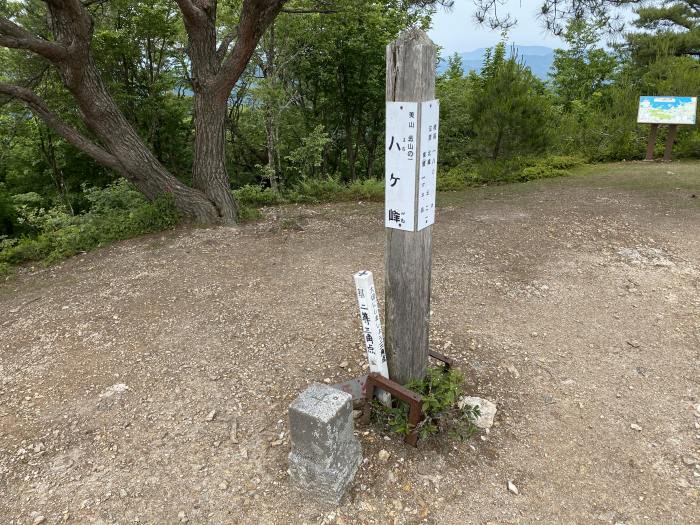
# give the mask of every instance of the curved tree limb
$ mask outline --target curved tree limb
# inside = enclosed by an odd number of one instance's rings
[[[191,24],[196,24],[201,23],[203,14],[199,6],[195,4],[192,0],[175,0],[179,7],[183,15],[184,21],[186,25]]]
[[[123,168],[117,158],[84,136],[74,128],[62,121],[55,113],[51,111],[43,100],[29,89],[19,86],[0,83],[0,93],[4,94],[22,101],[52,129],[66,140],[104,166],[113,169],[118,172],[122,172]]]
[[[288,0],[244,0],[237,30],[237,38],[232,50],[224,59],[216,80],[216,90],[220,97],[228,98],[231,91],[246,67],[260,39],[268,27],[280,12]]]
[[[31,51],[51,61],[55,62],[60,61],[66,58],[68,54],[67,48],[59,43],[50,41],[36,36],[25,29],[6,18],[0,18],[0,46],[16,49],[22,49]]]

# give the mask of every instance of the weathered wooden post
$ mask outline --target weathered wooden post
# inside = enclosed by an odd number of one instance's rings
[[[664,156],[663,158],[664,162],[671,162],[672,158],[672,152],[674,143],[676,138],[678,126],[675,124],[670,124],[669,129],[665,146]]]
[[[433,100],[435,95],[436,46],[421,29],[410,29],[387,47],[386,58],[387,141],[386,148],[386,215],[385,318],[386,346],[390,378],[400,384],[425,377],[428,361],[432,252],[432,224],[434,217],[435,160],[437,153],[437,124],[437,101]],[[422,132],[429,126],[422,126],[426,111],[434,112],[429,134]],[[425,146],[429,136],[434,142],[434,150]],[[433,101],[430,110],[421,102]],[[426,167],[423,156],[432,154]],[[429,194],[425,195],[426,178],[431,179],[426,183]]]
[[[654,152],[659,128],[659,124],[651,124],[649,137],[648,140],[645,161],[654,161]]]

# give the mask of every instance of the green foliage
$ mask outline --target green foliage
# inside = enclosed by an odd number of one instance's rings
[[[466,407],[462,410],[457,406],[457,402],[462,393],[462,386],[464,379],[461,373],[453,368],[446,370],[443,366],[429,367],[426,376],[423,380],[415,380],[408,383],[406,387],[422,396],[424,418],[418,426],[417,430],[421,439],[428,437],[441,431],[448,431],[451,436],[461,439],[466,439],[472,436],[477,430],[473,422],[480,415],[478,407]],[[409,405],[402,401],[396,399],[393,406],[388,407],[376,401],[373,404],[373,412],[377,418],[387,424],[392,431],[401,435],[407,435],[413,430],[408,420]]]
[[[343,184],[339,178],[315,179],[307,178],[299,181],[287,195],[288,200],[292,202],[303,203],[336,202],[352,200],[378,201],[384,198],[384,182],[374,179],[368,179],[347,184]]]
[[[439,172],[438,177],[438,191],[457,191],[462,190],[469,186],[477,185],[519,182],[525,182],[536,179],[556,177],[570,175],[570,170],[584,163],[584,159],[576,156],[561,156],[533,157],[521,157],[510,159],[491,160],[487,159],[477,163],[468,159],[451,169]]]
[[[661,57],[669,56],[697,58],[700,53],[700,11],[697,0],[669,0],[657,5],[649,5],[636,10],[638,17],[633,23],[640,31],[629,32],[626,37],[631,56],[635,62],[641,65],[647,65],[651,64]]]
[[[436,95],[440,102],[440,140],[439,162],[441,167],[452,167],[460,163],[465,157],[465,153],[470,152],[471,141],[474,135],[472,115],[470,111],[473,93],[473,77],[464,77],[461,70],[457,71],[457,67],[461,67],[461,60],[458,55],[451,58],[449,69],[436,81]]]
[[[331,140],[325,131],[323,125],[319,123],[310,134],[302,139],[302,144],[286,157],[289,162],[293,170],[303,177],[313,177],[321,166],[324,150]]]
[[[0,240],[0,265],[6,267],[32,261],[41,261],[48,264],[76,254],[123,239],[173,227],[179,219],[170,199],[162,198],[150,203],[132,186],[122,179],[103,189],[85,188],[85,197],[94,206],[85,213],[73,216],[61,205],[46,209],[37,206],[37,198],[30,194],[17,196],[18,222],[24,225],[33,233],[20,238]]]
[[[556,49],[554,59],[552,77],[552,87],[560,102],[568,108],[575,101],[586,101],[604,89],[611,78],[617,66],[617,58],[605,50],[597,47],[600,27],[588,24],[585,19],[572,19],[569,23],[563,37],[568,49]]]
[[[13,234],[17,227],[17,210],[10,194],[6,189],[4,184],[0,184],[0,236]]]
[[[505,44],[499,43],[492,53],[487,53],[481,75],[472,74],[474,87],[469,112],[473,120],[474,136],[471,149],[478,156],[495,160],[522,155],[536,154],[544,151],[551,141],[553,116],[551,99],[547,93],[543,83],[536,78],[528,68],[519,63],[516,57],[505,59]]]
[[[283,197],[278,193],[274,192],[269,188],[265,188],[255,185],[246,185],[233,191],[234,196],[239,204],[243,206],[253,207],[268,206],[284,203]]]

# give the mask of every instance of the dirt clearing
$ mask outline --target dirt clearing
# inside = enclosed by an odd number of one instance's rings
[[[373,270],[382,297],[384,234],[381,204],[360,203],[276,209],[264,222],[243,227],[185,230],[124,242],[47,269],[26,270],[0,287],[0,524],[62,523],[427,523],[431,524],[600,523],[698,523],[700,519],[700,163],[656,164],[628,163],[587,168],[572,177],[442,195],[434,235],[432,347],[459,359],[470,393],[498,403],[496,422],[490,433],[462,443],[432,438],[413,450],[377,427],[357,428],[366,459],[341,507],[317,505],[288,484],[286,407],[310,381],[341,381],[359,374],[365,361],[351,275],[360,268]],[[519,496],[507,491],[508,479],[519,488]],[[382,448],[391,454],[386,463],[377,459]]]

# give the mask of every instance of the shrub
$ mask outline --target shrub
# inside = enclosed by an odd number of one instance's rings
[[[11,240],[6,239],[0,243],[0,264],[5,267],[31,261],[41,261],[47,264],[119,240],[173,227],[180,219],[170,199],[165,197],[150,203],[126,181],[121,180],[104,188],[84,188],[86,198],[91,204],[91,209],[84,214],[72,216],[61,206],[46,209],[30,207],[27,203],[33,200],[26,195],[20,196],[19,219],[33,228],[34,235]]]
[[[348,200],[380,201],[384,200],[385,184],[383,180],[371,179],[365,179],[363,180],[355,181],[347,186],[347,196]]]
[[[11,234],[15,232],[17,219],[17,211],[14,203],[9,193],[1,183],[0,186],[0,235]]]
[[[93,187],[88,187],[84,184],[82,185],[83,193],[90,205],[89,208],[90,212],[102,214],[115,210],[127,210],[134,209],[143,204],[146,200],[142,194],[129,182],[125,179],[121,178],[113,183],[103,188]]]
[[[280,204],[284,202],[283,198],[279,193],[273,192],[271,188],[262,188],[261,186],[253,185],[246,185],[233,191],[234,196],[241,206],[264,206]]]
[[[473,423],[480,414],[478,407],[467,407],[460,409],[457,405],[458,400],[462,393],[463,376],[458,370],[451,368],[447,370],[442,366],[429,367],[425,379],[411,381],[405,387],[422,395],[424,418],[418,426],[417,431],[422,439],[446,429],[455,438],[466,439],[475,433],[477,429]],[[394,406],[387,407],[377,401],[373,403],[374,413],[380,421],[385,422],[393,432],[403,435],[407,435],[413,430],[408,421],[409,406],[403,401],[397,400]]]
[[[438,171],[437,182],[437,191],[457,191],[465,189],[473,181],[474,173],[474,164],[472,160],[467,158],[454,167],[450,169],[446,172],[442,170]]]
[[[290,202],[307,203],[330,202],[335,202],[347,200],[348,195],[347,186],[343,185],[338,178],[329,177],[325,179],[303,178],[293,187],[288,195]]]

